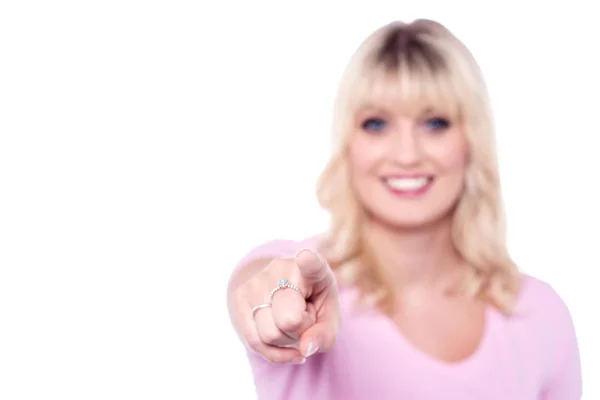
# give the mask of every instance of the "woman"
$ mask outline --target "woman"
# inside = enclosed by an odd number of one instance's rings
[[[228,293],[230,314],[236,331],[248,348],[259,399],[337,400],[374,399],[572,400],[581,398],[581,371],[576,337],[568,308],[548,284],[519,272],[506,249],[492,119],[483,77],[469,50],[444,27],[433,21],[419,20],[409,24],[394,22],[373,33],[356,51],[342,79],[334,117],[334,153],[321,178],[317,194],[322,205],[332,214],[331,228],[327,234],[300,242],[278,239],[254,249],[240,264],[232,276]]]

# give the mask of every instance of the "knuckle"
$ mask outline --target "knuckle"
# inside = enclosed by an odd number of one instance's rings
[[[272,263],[273,269],[279,272],[282,271],[289,271],[295,264],[293,258],[277,258],[272,261]]]
[[[277,324],[280,329],[284,331],[292,331],[298,329],[302,323],[302,316],[298,314],[294,313],[288,313],[278,318]]]
[[[282,261],[284,261],[280,258],[273,258],[269,263],[267,267],[267,269],[271,270],[276,268],[281,265]]]
[[[262,281],[262,277],[257,274],[257,275],[247,282],[245,289],[246,296],[247,295],[255,292],[259,289],[261,281]]]
[[[260,332],[260,337],[262,341],[263,342],[269,344],[273,344],[278,342],[281,338],[281,334],[278,330],[272,329],[267,329],[265,330]]]
[[[289,269],[290,267],[290,260],[282,258],[278,258],[273,260],[270,262],[269,267],[270,272],[276,273],[280,273]]]

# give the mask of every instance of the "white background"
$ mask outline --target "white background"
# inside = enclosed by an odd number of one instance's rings
[[[33,2],[3,1],[0,8],[0,399],[253,399],[253,386],[244,354],[229,325],[225,303],[225,284],[236,261],[255,245],[275,237],[299,239],[324,229],[327,220],[314,199],[314,183],[328,156],[330,111],[337,81],[351,52],[371,31],[392,20],[428,17],[445,23],[471,48],[487,76],[498,122],[501,169],[509,220],[511,252],[525,271],[553,284],[572,310],[581,346],[586,400],[600,399],[600,350],[598,256],[599,90],[598,29],[591,2],[505,2],[384,1],[344,2],[223,2],[171,1]]]

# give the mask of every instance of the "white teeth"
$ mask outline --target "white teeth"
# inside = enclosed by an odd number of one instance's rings
[[[429,179],[426,177],[419,178],[394,178],[386,179],[387,184],[394,189],[398,190],[409,191],[413,191],[421,189],[429,183]]]

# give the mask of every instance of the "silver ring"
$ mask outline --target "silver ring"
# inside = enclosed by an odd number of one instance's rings
[[[284,278],[283,278],[279,280],[278,285],[278,286],[273,289],[270,293],[270,302],[272,303],[275,293],[279,291],[280,290],[287,289],[291,289],[296,291],[300,294],[302,295],[299,288],[297,286],[290,284],[288,280]]]
[[[252,312],[253,319],[257,311],[264,308],[271,307],[271,303],[263,303],[253,307]]]

